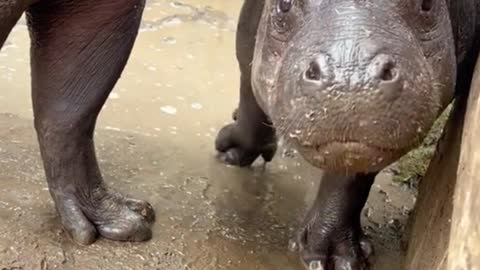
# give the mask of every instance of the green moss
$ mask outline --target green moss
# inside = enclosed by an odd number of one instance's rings
[[[419,179],[423,177],[427,169],[431,159],[435,153],[436,145],[443,132],[443,129],[448,119],[451,109],[450,105],[437,120],[423,142],[418,148],[411,151],[397,162],[392,169],[395,172],[394,181],[404,183],[414,187]]]

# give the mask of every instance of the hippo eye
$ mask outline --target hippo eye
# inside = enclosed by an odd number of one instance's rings
[[[422,11],[426,12],[430,11],[433,7],[433,4],[434,0],[423,0],[422,3],[421,7]]]
[[[290,11],[293,5],[293,0],[279,0],[278,8],[280,12],[286,13]]]

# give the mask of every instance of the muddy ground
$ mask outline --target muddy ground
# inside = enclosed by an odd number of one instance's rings
[[[293,150],[282,147],[274,161],[265,168],[258,162],[250,169],[241,169],[225,166],[216,160],[213,145],[214,136],[220,127],[228,121],[237,101],[238,72],[234,51],[235,24],[241,0],[149,0],[141,31],[127,67],[101,114],[96,135],[98,155],[107,183],[118,190],[150,201],[158,213],[153,240],[145,243],[119,243],[101,239],[93,245],[86,247],[73,244],[60,226],[47,189],[32,122],[29,92],[28,33],[23,18],[16,26],[0,55],[0,270],[27,269],[150,269],[173,270],[187,269],[284,270],[302,269],[295,255],[288,252],[288,241],[314,198],[321,172],[302,161]],[[401,236],[407,216],[415,201],[415,191],[406,185],[394,182],[390,173],[385,172],[378,177],[363,215],[364,225],[376,248],[375,270],[399,270],[404,254],[401,248]]]

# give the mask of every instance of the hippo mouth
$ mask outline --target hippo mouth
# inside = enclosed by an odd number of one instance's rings
[[[409,148],[388,148],[380,147],[356,141],[331,141],[331,142],[319,144],[312,146],[300,146],[299,150],[303,157],[314,166],[332,171],[366,172],[364,173],[379,171],[390,165],[397,160],[407,152]]]

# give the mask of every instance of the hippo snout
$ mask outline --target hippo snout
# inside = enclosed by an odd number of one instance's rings
[[[381,27],[385,22],[372,23],[370,17],[361,17],[362,13],[357,13],[357,20],[362,19],[370,23],[337,21],[333,19],[329,27],[323,26],[313,30],[323,35],[318,35],[318,39],[312,39],[312,29],[304,29],[297,34],[285,54],[276,85],[276,95],[270,99],[270,115],[280,134],[295,146],[308,161],[318,167],[333,170],[368,172],[380,170],[399,158],[421,142],[440,112],[442,106],[439,95],[435,95],[434,82],[430,64],[426,60],[423,50],[415,40],[411,31],[406,25],[400,23],[393,28],[391,20],[389,29],[395,29],[400,33],[383,31]]]
[[[391,101],[399,96],[404,86],[404,82],[401,77],[402,69],[397,63],[393,57],[385,54],[379,54],[372,59],[362,75],[366,81],[370,81],[371,87],[375,87],[387,98]],[[321,53],[312,60],[302,75],[303,87],[308,89],[308,91],[321,91],[334,84],[335,82],[335,74],[340,73],[334,65],[329,64],[328,57],[325,53]],[[345,89],[345,91],[355,91],[355,89]]]
[[[373,79],[378,79],[385,82],[389,82],[393,81],[398,77],[398,73],[396,69],[396,63],[394,59],[390,56],[383,54],[381,54],[374,58],[370,65],[368,75]],[[304,74],[304,78],[306,81],[321,82],[332,78],[329,75],[333,74],[334,67],[328,64],[328,56],[324,53],[320,54],[311,61],[308,68]]]

